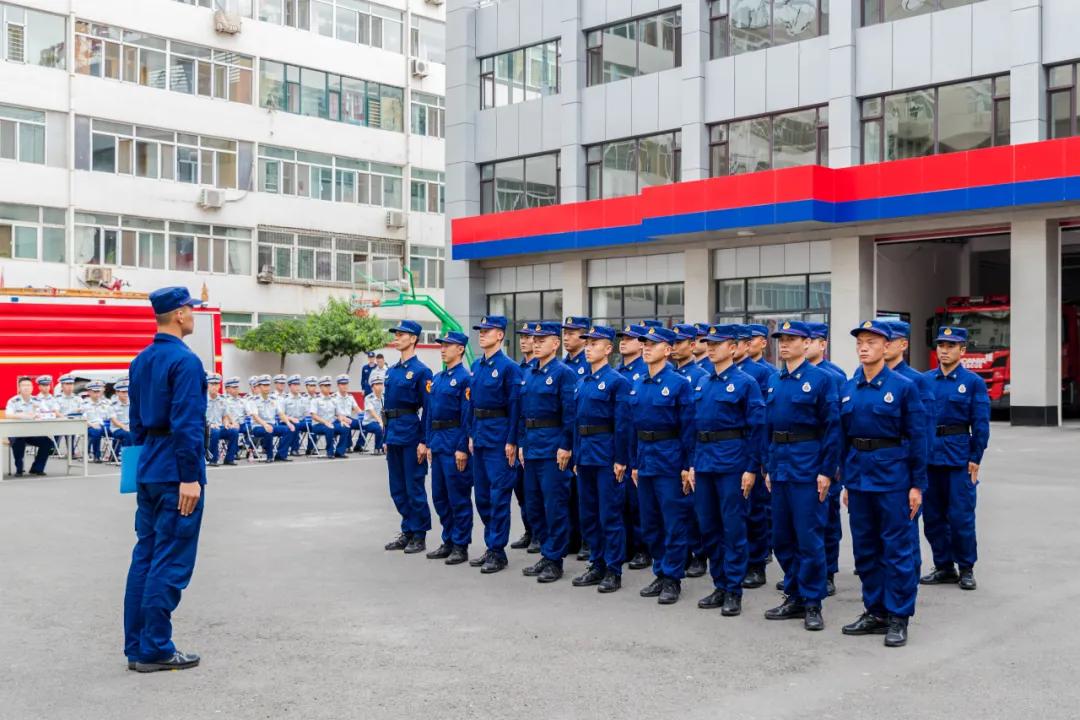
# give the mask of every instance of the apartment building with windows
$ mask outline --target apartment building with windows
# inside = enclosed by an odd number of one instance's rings
[[[788,317],[827,320],[835,330],[832,356],[850,371],[857,362],[846,331],[867,317],[898,314],[913,323],[911,364],[925,369],[931,360],[925,330],[951,296],[1007,296],[1007,310],[969,313],[976,348],[1010,348],[1011,376],[1002,391],[1014,423],[1057,424],[1062,398],[1078,391],[1063,364],[1077,330],[1062,325],[1061,303],[1080,301],[1080,134],[1077,94],[1080,77],[1080,3],[1063,0],[447,0],[447,136],[448,296],[451,312],[463,319],[501,311],[519,322],[584,314],[615,325],[641,319],[775,322]],[[988,379],[1003,370],[986,367]]]
[[[444,285],[445,219],[445,13],[441,1],[409,0],[4,0],[0,5],[0,262],[6,287],[78,288],[102,271],[142,292],[164,284],[185,283],[197,295],[205,285],[211,303],[222,308],[226,338],[232,338],[261,321],[313,311],[331,297],[367,296],[385,281],[399,281],[406,266],[414,270],[418,290],[442,298]],[[424,322],[430,342],[438,329],[435,319],[418,310],[383,310],[386,321],[408,317]],[[225,372],[246,374],[246,361],[227,343]]]

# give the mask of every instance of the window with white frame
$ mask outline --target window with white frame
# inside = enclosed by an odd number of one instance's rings
[[[265,59],[260,62],[260,105],[269,109],[374,128],[399,132],[404,131],[404,88]]]
[[[64,16],[44,12],[7,3],[0,3],[0,58],[6,61],[62,69],[66,67],[66,20]]]
[[[445,174],[441,172],[426,170],[414,167],[411,172],[410,209],[415,212],[443,213],[445,202]]]
[[[446,32],[445,23],[414,14],[411,18],[410,37],[410,56],[435,63],[445,64]]]
[[[42,111],[8,105],[0,105],[0,159],[5,159],[38,164],[45,164],[46,113]]]
[[[413,134],[442,138],[445,136],[445,97],[413,91],[411,97],[411,108],[410,127]]]
[[[401,167],[338,156],[260,144],[258,151],[258,191],[338,202],[353,203],[398,209],[403,208],[403,171]]]
[[[480,62],[481,108],[490,108],[523,102],[559,93],[560,81],[560,41],[558,39],[482,58]]]
[[[258,233],[257,266],[260,272],[268,269],[278,281],[349,287],[367,287],[373,284],[401,280],[405,245],[400,241],[338,233],[328,233],[320,231],[262,226]]]
[[[0,259],[21,260],[64,263],[66,259],[65,222],[66,212],[62,209],[10,203],[0,203]]]
[[[253,313],[247,312],[227,312],[223,311],[221,314],[221,325],[222,337],[226,339],[235,339],[240,337],[254,326]]]
[[[592,86],[665,70],[681,66],[682,33],[681,22],[681,8],[675,8],[651,15],[622,21],[607,26],[586,31],[586,85]]]
[[[445,286],[444,270],[445,256],[444,248],[438,247],[413,245],[410,247],[409,266],[415,287],[439,289]]]

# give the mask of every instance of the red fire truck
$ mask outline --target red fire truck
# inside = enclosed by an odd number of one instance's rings
[[[964,366],[983,377],[986,383],[993,408],[1009,408],[1011,368],[1010,347],[1010,303],[1007,294],[965,297],[948,297],[945,306],[937,309],[928,330],[928,343],[931,347],[930,356],[930,368],[938,367],[932,339],[941,325],[957,325],[966,328],[969,334],[968,349],[962,360]],[[1062,309],[1062,408],[1068,413],[1080,412],[1080,312],[1075,304],[1063,304]]]
[[[76,376],[78,392],[89,380],[102,380],[109,384],[127,375],[128,364],[152,339],[156,326],[149,302],[145,293],[40,289],[10,289],[0,289],[0,392],[5,399],[16,393],[17,377],[49,374],[56,381],[59,376],[70,373]],[[197,308],[195,333],[184,340],[202,360],[207,371],[221,372],[221,323],[220,308]]]

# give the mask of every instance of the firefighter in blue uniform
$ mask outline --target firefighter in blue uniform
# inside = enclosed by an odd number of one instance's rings
[[[625,491],[626,499],[624,517],[625,528],[626,526],[628,567],[634,570],[650,567],[653,561],[643,538],[637,488],[636,484],[630,482]],[[648,368],[643,358],[641,337],[647,330],[641,325],[626,325],[616,333],[619,344],[618,351],[623,361],[616,370],[632,385],[648,373]]]
[[[697,337],[694,346],[693,353],[695,361],[707,373],[711,373],[713,365],[709,359],[708,354],[708,344],[706,340],[709,330],[711,326],[707,323],[693,323],[697,333]]]
[[[520,538],[510,543],[511,549],[526,549],[529,554],[540,554],[540,542],[534,538],[526,509],[524,469],[520,462],[515,461],[515,470],[516,476],[514,492],[519,508],[519,512],[524,531]],[[518,343],[522,358],[519,364],[522,374],[532,364],[533,348],[533,337],[528,323],[524,323],[517,331]]]
[[[983,455],[989,441],[990,404],[985,383],[981,377],[962,366],[961,359],[966,351],[967,333],[965,328],[944,326],[939,329],[935,341],[939,368],[926,372],[932,383],[935,429],[933,447],[928,466],[928,487],[924,508],[924,531],[933,553],[934,570],[920,580],[924,584],[958,583],[963,590],[975,590],[976,584],[973,569],[977,559],[977,547],[975,523],[976,492]]]
[[[669,361],[670,349],[676,338],[674,331],[650,326],[644,336],[644,353],[648,368],[646,376],[635,382],[628,401],[632,417],[630,432],[632,479],[637,486],[643,536],[653,558],[654,581],[640,591],[641,597],[657,597],[660,604],[673,604],[679,599],[689,548],[690,515],[694,512],[689,473],[694,451],[693,391],[689,383],[671,368]]]
[[[803,619],[805,630],[817,631],[825,628],[820,606],[827,593],[824,529],[827,519],[826,498],[837,467],[840,442],[837,403],[834,387],[827,371],[811,366],[805,359],[811,333],[804,322],[794,320],[783,322],[773,334],[778,340],[782,369],[770,379],[766,395],[767,437],[769,444],[766,480],[772,499],[773,550],[785,574],[784,603],[765,612],[765,617],[770,620]]]
[[[699,386],[702,379],[712,373],[697,363],[693,354],[697,344],[698,334],[696,326],[689,324],[675,324],[672,328],[676,335],[676,339],[671,351],[670,358],[675,365],[676,372],[685,378],[695,388]],[[706,572],[707,556],[696,513],[691,513],[689,531],[690,553],[687,561],[686,576],[694,578],[703,576]]]
[[[614,349],[615,331],[610,327],[594,326],[584,336],[587,342],[586,353],[591,368],[577,388],[573,456],[579,484],[580,520],[583,537],[591,549],[590,564],[583,574],[573,579],[572,584],[577,587],[596,586],[599,593],[616,592],[621,586],[622,565],[626,554],[626,533],[624,514],[627,479],[626,472],[629,463],[627,430],[630,419],[628,401],[631,383],[610,366],[610,357]]]
[[[756,482],[751,492],[747,518],[748,562],[747,576],[742,584],[745,589],[753,589],[766,584],[766,566],[770,561],[772,550],[771,498],[764,482]],[[768,332],[763,326],[735,325],[735,331],[738,337],[734,358],[736,367],[756,380],[763,397],[767,394],[769,378],[776,374],[776,369],[766,363],[753,361],[750,351],[751,346],[761,341],[755,339]]]
[[[448,566],[467,562],[473,527],[472,480],[468,448],[468,425],[471,415],[470,392],[470,376],[462,361],[469,336],[452,330],[438,340],[445,369],[435,375],[426,388],[428,399],[424,415],[425,441],[432,472],[432,499],[442,526],[442,545],[426,555],[428,559],[443,559]]]
[[[521,368],[502,351],[507,322],[504,316],[487,315],[473,329],[479,331],[479,345],[483,354],[473,362],[470,388],[473,416],[470,422],[470,449],[472,453],[474,490],[477,512],[484,524],[486,551],[479,557],[469,561],[471,566],[479,567],[484,574],[496,573],[506,568],[508,563],[505,551],[510,531],[510,507],[516,480],[517,438],[521,385]]]
[[[416,346],[422,331],[420,323],[410,320],[404,320],[390,330],[394,335],[393,344],[400,354],[400,360],[387,371],[384,383],[385,391],[383,412],[386,423],[385,447],[389,478],[390,495],[401,518],[400,535],[384,547],[388,550],[402,550],[409,555],[426,550],[426,532],[432,528],[425,483],[427,472],[427,448],[424,442],[421,414],[426,412],[427,384],[432,378],[431,370],[416,357]]]
[[[565,352],[563,361],[574,373],[579,381],[591,370],[585,352],[586,341],[583,335],[591,328],[591,318],[583,316],[567,316],[562,325],[562,339]],[[570,515],[571,528],[568,552],[576,555],[578,561],[589,561],[590,548],[586,539],[581,532],[580,523],[578,479],[575,474],[571,474]]]
[[[893,334],[886,322],[870,319],[852,330],[861,366],[842,389],[841,414],[843,444],[841,477],[847,492],[849,519],[856,571],[861,581],[864,611],[856,621],[842,628],[845,635],[885,634],[884,645],[894,648],[906,644],[908,619],[914,614],[918,583],[913,560],[913,525],[926,485],[926,426],[918,390],[912,381],[886,366],[885,346]]]
[[[568,550],[570,539],[570,491],[577,374],[558,358],[561,328],[557,322],[540,322],[532,325],[535,364],[525,370],[521,385],[518,453],[525,472],[527,508],[531,525],[541,544],[541,559],[532,566],[523,569],[523,575],[536,578],[539,583],[554,582],[563,576],[563,559]]]
[[[202,491],[206,481],[205,456],[206,375],[199,359],[181,340],[195,330],[193,307],[200,304],[184,287],[167,287],[152,292],[149,297],[158,325],[152,342],[130,364],[130,425],[135,446],[142,446],[137,465],[137,504],[135,527],[137,537],[127,578],[124,610],[125,650],[129,668],[141,672],[185,669],[199,665],[199,655],[178,651],[172,640],[171,614],[179,604],[182,590],[187,587],[193,571],[205,499]]]
[[[698,608],[709,609],[720,607],[724,616],[741,615],[742,584],[747,570],[747,525],[748,499],[762,467],[765,450],[765,408],[760,388],[755,380],[734,365],[733,357],[738,338],[737,325],[718,325],[710,327],[706,337],[713,369],[694,387],[696,446],[691,476],[694,487],[695,508],[704,541],[715,591],[698,602]]]
[[[363,366],[361,373],[361,389],[365,397],[372,392],[370,381],[370,377],[373,370],[377,367],[375,359],[377,355],[372,351],[368,351],[367,356],[368,363]]]

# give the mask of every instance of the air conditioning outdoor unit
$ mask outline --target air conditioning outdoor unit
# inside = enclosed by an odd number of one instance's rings
[[[387,211],[386,216],[386,226],[389,228],[402,228],[405,224],[405,220],[404,213],[400,211]]]
[[[427,76],[430,70],[428,61],[418,58],[413,58],[411,62],[411,72],[414,77],[422,78]]]
[[[270,284],[274,282],[274,276],[272,267],[268,265],[262,266],[257,275],[257,282],[264,284]]]
[[[440,6],[444,4],[444,0],[426,0],[427,3],[434,6]]]
[[[85,284],[93,286],[111,284],[112,280],[112,269],[104,267],[84,267],[84,280]]]
[[[217,33],[233,35],[241,33],[241,17],[239,13],[222,10],[216,10],[214,13],[214,28]]]
[[[218,209],[223,207],[226,202],[225,191],[212,188],[201,188],[199,192],[198,201],[198,205],[205,209]]]

